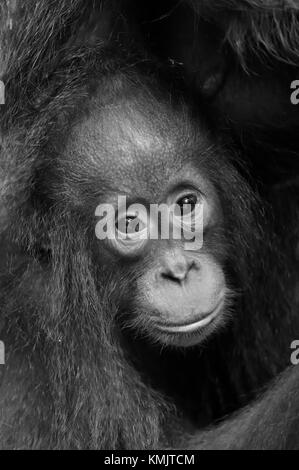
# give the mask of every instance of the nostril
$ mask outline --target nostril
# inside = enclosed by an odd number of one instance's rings
[[[156,273],[157,278],[169,281],[175,282],[181,284],[186,281],[191,270],[200,270],[200,265],[197,260],[188,256],[184,253],[178,251],[174,251],[166,254],[162,257],[160,267]]]
[[[180,284],[181,283],[185,280],[187,274],[182,272],[180,273],[175,273],[170,271],[168,272],[164,272],[161,274],[162,278],[167,280],[170,281],[176,282]]]
[[[193,262],[189,263],[185,262],[187,263],[178,263],[173,266],[166,269],[161,273],[162,278],[176,282],[181,283],[185,281],[187,277],[189,272],[192,268],[193,266]]]

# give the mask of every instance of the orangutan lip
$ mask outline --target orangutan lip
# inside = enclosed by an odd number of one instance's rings
[[[200,316],[199,319],[188,324],[169,324],[171,323],[157,325],[159,329],[168,333],[191,333],[206,326],[212,322],[218,315],[222,309],[224,304],[224,298],[222,297],[216,307],[213,311],[208,313],[203,316]]]

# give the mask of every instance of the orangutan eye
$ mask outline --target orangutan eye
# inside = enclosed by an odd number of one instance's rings
[[[182,197],[178,200],[176,204],[177,204],[181,211],[181,216],[183,216],[192,213],[196,210],[196,205],[198,204],[199,200],[198,196],[194,194],[187,194]]]
[[[123,217],[118,219],[116,223],[116,228],[118,232],[124,234],[129,237],[129,236],[133,234],[137,234],[141,232],[146,228],[146,224],[138,217],[138,213],[133,215],[127,215]]]
[[[191,192],[187,191],[178,195],[175,201],[173,222],[175,227],[179,228],[180,227],[187,232],[195,230],[196,226],[197,228],[202,219],[203,213],[204,196],[198,191]]]
[[[135,256],[143,250],[148,241],[149,236],[148,231],[148,222],[146,213],[139,213],[137,210],[132,213],[128,212],[123,214],[119,214],[115,226],[115,237],[111,241],[111,245],[113,249],[123,256]]]

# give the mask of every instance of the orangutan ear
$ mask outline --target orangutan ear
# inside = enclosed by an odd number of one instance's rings
[[[203,96],[207,98],[210,98],[217,94],[222,85],[224,81],[225,75],[225,66],[222,60],[218,63],[208,64],[211,65],[201,72],[199,72],[198,82],[200,91]]]

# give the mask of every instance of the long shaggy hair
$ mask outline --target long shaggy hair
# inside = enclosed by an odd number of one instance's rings
[[[3,425],[0,432],[3,448],[62,448],[143,449],[155,448],[164,441],[167,425],[175,420],[174,404],[197,424],[205,407],[210,420],[236,407],[269,378],[285,367],[288,361],[288,348],[299,322],[292,300],[293,273],[276,233],[258,199],[230,165],[223,169],[223,184],[214,169],[214,183],[219,185],[227,219],[228,236],[236,243],[231,248],[231,261],[244,283],[244,297],[240,300],[235,320],[228,332],[215,338],[204,351],[188,351],[185,355],[172,351],[162,352],[121,335],[116,321],[124,284],[121,273],[111,273],[108,268],[95,267],[91,237],[83,214],[63,208],[64,194],[59,205],[49,195],[50,175],[47,170],[59,159],[74,121],[81,118],[88,109],[88,99],[95,90],[97,77],[109,80],[114,72],[125,75],[131,73],[139,59],[107,34],[101,35],[108,22],[114,26],[119,17],[110,0],[107,17],[107,3],[82,0],[63,0],[52,4],[47,0],[1,1],[1,76],[6,88],[6,103],[0,114],[0,230],[1,250],[6,262],[1,268],[0,316],[1,336],[5,342],[8,355],[0,395]],[[160,386],[163,375],[167,383]],[[236,190],[243,187],[241,195]]]
[[[272,58],[286,64],[298,66],[299,32],[299,5],[297,0],[188,0],[200,16],[210,21],[217,23],[224,36],[224,43],[228,44],[238,57],[240,63],[246,70],[248,60],[254,55],[261,62]]]
[[[4,398],[10,424],[19,429],[12,447],[91,448],[150,448],[159,442],[163,400],[142,382],[139,374],[128,364],[124,351],[117,338],[114,316],[116,307],[113,303],[115,284],[109,281],[101,288],[95,285],[94,267],[91,261],[88,240],[79,233],[77,223],[64,211],[57,220],[57,215],[38,194],[38,177],[54,158],[54,141],[67,131],[74,116],[78,116],[90,92],[92,77],[110,75],[114,69],[130,68],[132,60],[121,46],[111,47],[109,39],[86,41],[85,29],[89,28],[88,18],[94,13],[101,23],[105,2],[68,1],[50,2],[20,1],[11,9],[10,2],[1,2],[1,30],[2,78],[6,89],[6,104],[1,113],[1,246],[9,250],[10,267],[3,277],[1,292],[2,303],[1,318],[8,353],[6,375],[8,384],[15,355],[26,354],[26,364],[18,363],[18,373],[23,373],[24,380],[16,392],[23,405],[13,410],[12,402],[6,403],[6,391]],[[10,447],[11,436],[8,428],[3,437],[4,447]],[[82,37],[81,44],[75,32],[79,30]]]

